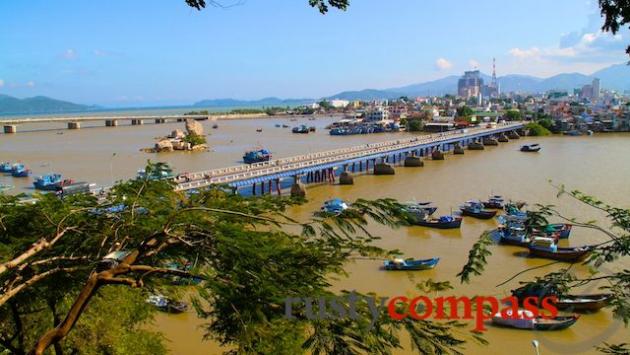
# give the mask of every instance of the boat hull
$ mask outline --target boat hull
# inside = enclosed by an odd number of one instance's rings
[[[394,262],[390,261],[384,261],[384,269],[388,271],[413,271],[426,270],[434,268],[439,262],[439,258],[432,258],[434,259],[418,260],[414,260],[409,263],[402,264],[398,264]]]
[[[498,211],[483,211],[485,210],[479,211],[473,211],[469,209],[463,208],[462,207],[461,211],[463,215],[473,217],[479,219],[490,219],[496,216],[497,212]]]
[[[457,229],[461,227],[462,219],[460,218],[456,218],[455,220],[448,222],[441,222],[437,220],[431,219],[433,220],[423,220],[415,221],[414,224],[420,226],[441,229]]]
[[[589,254],[591,250],[590,248],[558,248],[556,252],[549,250],[536,247],[529,245],[529,252],[531,256],[536,257],[568,262],[576,262],[584,260]]]
[[[595,294],[591,295],[568,295],[559,297],[556,306],[559,310],[565,310],[575,312],[594,312],[608,305],[612,299],[613,295],[611,294]]]

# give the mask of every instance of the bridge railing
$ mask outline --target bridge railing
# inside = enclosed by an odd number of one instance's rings
[[[492,129],[478,128],[412,138],[408,139],[369,144],[365,146],[358,146],[333,150],[319,153],[314,153],[249,165],[243,165],[219,169],[215,169],[203,172],[188,174],[190,181],[179,184],[178,189],[183,190],[215,184],[227,183],[277,173],[300,169],[335,162],[354,159],[364,156],[383,154],[393,151],[426,144],[442,142],[449,139],[465,138],[477,132],[491,132],[503,130],[508,126],[520,126],[520,124],[506,124],[505,126]]]

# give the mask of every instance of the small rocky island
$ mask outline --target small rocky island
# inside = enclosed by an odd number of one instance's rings
[[[204,151],[208,149],[202,124],[193,119],[187,119],[185,123],[185,128],[186,132],[180,129],[173,130],[170,135],[160,138],[159,139],[153,148],[144,149],[144,151],[156,153],[162,152],[181,151]]]

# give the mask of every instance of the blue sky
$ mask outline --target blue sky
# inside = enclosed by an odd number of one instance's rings
[[[544,76],[576,71],[588,74],[606,66],[626,61],[623,48],[630,40],[627,30],[616,36],[599,33],[601,21],[595,1],[573,0],[476,0],[352,0],[347,12],[333,11],[324,17],[307,5],[308,0],[245,0],[242,5],[226,9],[208,8],[200,12],[188,8],[182,0],[131,1],[127,0],[29,0],[31,1],[0,1],[0,93],[21,97],[44,95],[76,102],[112,106],[132,106],[184,104],[207,98],[320,97],[351,89],[396,87],[451,75],[476,66],[489,74],[493,55],[497,60],[498,74],[514,73]]]

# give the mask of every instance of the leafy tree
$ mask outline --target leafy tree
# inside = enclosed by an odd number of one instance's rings
[[[520,111],[516,110],[509,110],[504,113],[504,118],[508,121],[517,121],[522,119],[522,116]]]
[[[470,107],[466,106],[462,106],[457,109],[457,116],[460,117],[464,118],[468,118],[474,114],[474,112]]]
[[[324,99],[319,102],[318,103],[318,104],[321,108],[325,110],[329,110],[333,108],[333,107],[329,101]]]
[[[615,34],[624,26],[630,23],[630,1],[626,0],[599,0],[599,4],[601,11],[601,15],[605,18],[602,28],[603,31],[611,32]],[[626,53],[630,56],[630,44],[626,49]]]
[[[295,307],[292,320],[285,317],[284,300],[288,297],[332,296],[328,279],[344,272],[344,262],[355,257],[384,257],[390,253],[372,245],[378,238],[367,231],[368,223],[376,222],[394,228],[405,223],[408,217],[394,200],[356,201],[339,216],[319,212],[308,221],[296,221],[284,215],[284,209],[301,201],[270,196],[249,198],[233,194],[220,187],[189,194],[175,191],[172,180],[140,178],[116,184],[101,202],[90,195],[74,195],[62,200],[43,194],[35,204],[21,204],[16,196],[0,196],[0,316],[15,321],[1,323],[0,348],[21,355],[30,349],[32,354],[41,354],[52,346],[57,353],[78,348],[95,353],[163,353],[160,335],[142,330],[137,324],[150,319],[151,311],[142,302],[149,292],[158,292],[176,298],[182,287],[173,284],[173,278],[198,278],[202,282],[192,287],[192,301],[198,315],[206,319],[206,336],[215,339],[238,353],[387,353],[401,346],[397,333],[403,330],[410,333],[413,345],[422,352],[452,353],[466,341],[458,331],[462,324],[406,321],[401,323],[383,315],[373,327],[364,327],[370,318],[368,305],[359,306],[360,319],[308,319],[304,307]],[[190,270],[170,267],[175,260],[196,261]],[[160,167],[150,163],[144,176],[153,176]]]
[[[193,134],[189,134],[184,137],[184,141],[191,144],[191,146],[206,144],[206,137],[205,137],[201,135]]]
[[[408,121],[407,128],[408,131],[413,132],[422,131],[424,127],[424,124],[422,120],[418,119],[413,119]]]
[[[309,0],[309,5],[313,7],[318,9],[320,13],[324,14],[328,12],[330,7],[336,8],[341,10],[345,10],[349,5],[349,0]],[[200,10],[208,5],[218,7],[225,7],[234,6],[234,4],[228,5],[225,4],[220,1],[210,0],[186,0],[186,3],[190,6],[198,10]],[[235,4],[240,4],[244,0],[237,1]]]
[[[547,129],[538,123],[534,122],[531,122],[526,125],[525,124],[525,128],[529,130],[529,135],[534,136],[546,136],[551,134],[551,132]]]
[[[560,209],[550,205],[536,205],[537,211],[527,211],[538,220],[532,224],[545,224],[548,217],[555,217],[567,222],[578,228],[585,228],[602,234],[607,240],[591,246],[591,252],[589,258],[583,263],[590,266],[593,270],[598,272],[589,277],[579,278],[572,271],[572,264],[528,281],[521,282],[522,287],[542,287],[557,290],[561,294],[566,294],[575,289],[604,280],[608,283],[598,288],[613,294],[610,306],[613,311],[614,316],[624,322],[627,327],[630,322],[630,271],[621,269],[614,271],[605,271],[601,269],[604,265],[613,263],[622,258],[630,256],[630,210],[609,205],[598,199],[578,191],[566,191],[564,186],[558,186],[558,197],[565,195],[580,203],[606,214],[610,227],[603,227],[593,221],[580,221],[563,214]],[[492,254],[491,248],[493,241],[489,232],[485,232],[470,250],[468,260],[458,275],[462,283],[469,283],[473,276],[481,275]],[[628,344],[604,344],[596,348],[601,352],[609,354],[627,354]],[[533,267],[519,272],[509,279],[498,285],[502,285],[540,267]],[[558,265],[558,261],[543,265],[545,266]]]

